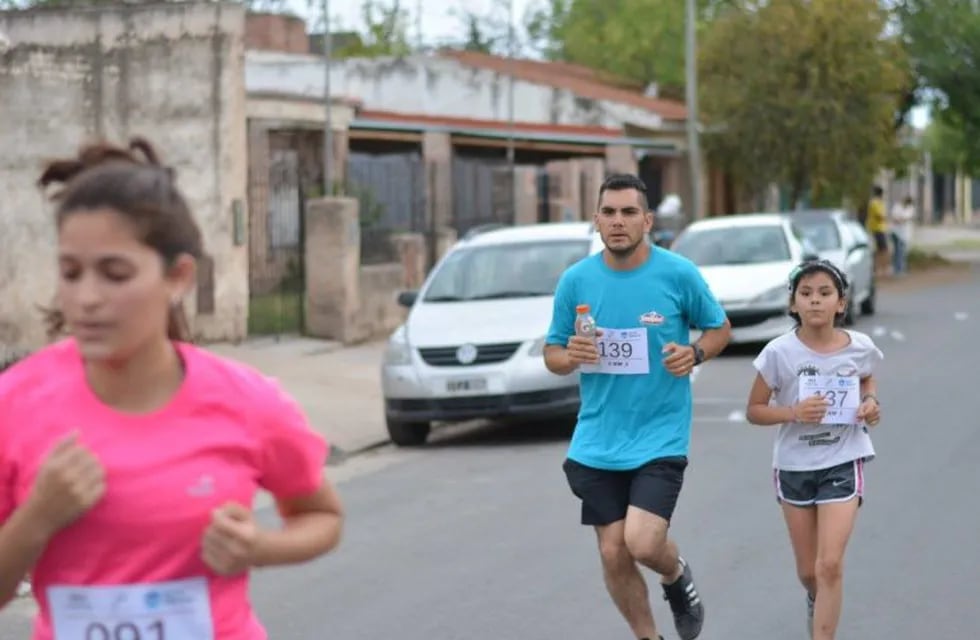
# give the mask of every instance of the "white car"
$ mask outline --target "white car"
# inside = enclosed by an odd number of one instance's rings
[[[544,339],[551,320],[554,290],[561,275],[570,265],[602,249],[601,241],[589,222],[524,225],[479,231],[463,238],[438,262],[419,291],[403,291],[398,302],[411,309],[404,324],[394,331],[387,346],[381,370],[387,428],[393,443],[404,446],[424,444],[433,422],[516,416],[576,416],[580,404],[577,374],[562,377],[546,370],[543,360]]]
[[[859,308],[861,313],[868,315],[875,313],[876,301],[876,286],[873,251],[869,237],[863,226],[842,210],[802,210],[786,214],[820,256],[836,265],[847,275],[850,286],[850,296],[846,319],[847,324],[853,324]]]
[[[792,329],[795,324],[788,315],[789,301],[788,277],[793,268],[804,260],[816,258],[816,252],[804,239],[800,231],[794,228],[791,218],[781,214],[760,213],[716,217],[693,222],[680,234],[672,245],[671,250],[686,257],[696,264],[713,293],[725,310],[732,327],[731,344],[766,342]]]

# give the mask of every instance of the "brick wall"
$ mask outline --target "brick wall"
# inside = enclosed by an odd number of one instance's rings
[[[310,47],[305,23],[302,19],[292,16],[274,14],[250,13],[246,19],[246,33],[245,38],[246,48],[257,50],[270,50],[301,54],[309,53]]]

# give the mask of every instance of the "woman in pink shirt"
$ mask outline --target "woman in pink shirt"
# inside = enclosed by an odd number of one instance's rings
[[[265,640],[268,636],[253,612],[248,597],[248,571],[255,567],[305,562],[337,546],[343,521],[340,499],[322,473],[329,447],[309,426],[298,406],[273,382],[257,372],[190,345],[180,300],[194,287],[196,259],[203,256],[201,234],[169,168],[161,166],[150,144],[135,139],[128,149],[96,144],[83,149],[77,158],[51,163],[40,178],[40,185],[65,184],[55,196],[59,276],[56,309],[48,317],[54,336],[65,330],[70,336],[24,359],[0,376],[0,602],[8,603],[29,571],[39,609],[33,640]],[[250,507],[260,487],[275,496],[283,525],[272,530],[258,526]]]

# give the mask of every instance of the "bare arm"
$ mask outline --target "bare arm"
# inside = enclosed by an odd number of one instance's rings
[[[779,425],[797,420],[794,407],[778,407],[770,406],[772,391],[760,374],[757,374],[750,391],[746,413],[747,420],[752,424],[763,426]]]
[[[344,517],[342,503],[332,484],[326,478],[320,488],[310,496],[277,501],[278,510],[284,521],[281,530],[263,530],[258,536],[252,559],[252,566],[269,566],[299,563],[311,560],[334,549],[340,542]]]
[[[560,375],[568,375],[574,372],[578,368],[578,364],[574,362],[570,359],[566,348],[559,345],[546,345],[544,349],[544,357],[546,368],[553,373]]]
[[[748,422],[761,426],[777,425],[792,422],[807,424],[819,424],[823,419],[826,413],[828,405],[826,399],[816,394],[788,407],[769,406],[772,391],[760,374],[757,375],[750,392],[746,414]]]
[[[15,510],[11,516],[0,528],[0,607],[4,606],[14,598],[20,583],[38,560],[47,545],[52,533],[39,523],[29,506],[25,505]]]
[[[877,400],[877,383],[873,376],[870,375],[860,380],[860,392],[862,401],[870,395]]]
[[[569,338],[567,347],[552,344],[546,345],[543,352],[546,368],[557,375],[568,375],[576,371],[581,364],[594,364],[599,362],[599,355],[593,338],[574,335]],[[597,330],[596,336],[601,336],[603,331]]]
[[[697,343],[704,353],[704,359],[706,361],[718,356],[727,346],[731,338],[731,328],[730,321],[726,318],[724,323],[721,327],[704,330]]]

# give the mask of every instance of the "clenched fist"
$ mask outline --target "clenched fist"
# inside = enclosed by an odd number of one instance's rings
[[[96,456],[79,442],[77,434],[72,433],[58,442],[48,454],[36,477],[26,505],[37,522],[49,535],[53,535],[73,522],[97,504],[104,494],[106,489],[104,469]]]
[[[202,545],[202,559],[218,575],[231,575],[243,572],[252,566],[255,548],[259,533],[252,511],[239,503],[229,502],[216,509],[212,515],[212,520],[204,534]]]
[[[586,364],[598,364],[600,360],[595,338],[585,336],[573,335],[569,338],[566,348],[566,352],[569,359],[575,366]],[[603,331],[596,329],[596,337],[600,337]]]
[[[828,408],[828,401],[818,394],[816,394],[805,399],[794,406],[793,411],[795,417],[798,422],[806,424],[818,424],[823,420]]]

